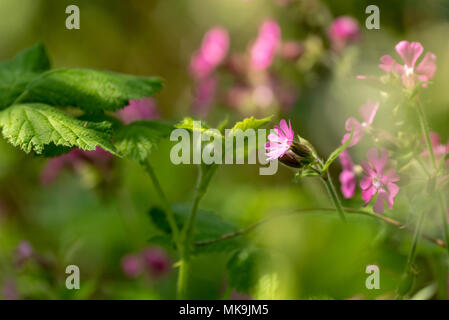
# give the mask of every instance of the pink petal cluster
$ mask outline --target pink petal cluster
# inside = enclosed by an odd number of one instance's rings
[[[117,111],[117,115],[120,120],[126,124],[136,121],[141,120],[152,119],[156,119],[160,118],[155,99],[150,97],[145,98],[130,100],[129,105]]]
[[[349,147],[352,147],[360,142],[365,132],[366,128],[370,126],[373,122],[375,116],[379,107],[379,102],[375,102],[368,101],[367,103],[360,107],[359,112],[362,117],[363,121],[360,123],[359,121],[352,117],[348,119],[345,124],[345,128],[348,132],[343,136],[342,143],[343,145],[350,137],[352,131],[353,133],[352,139],[349,144]]]
[[[340,162],[342,166],[342,171],[339,176],[339,178],[341,185],[341,191],[344,197],[348,199],[353,197],[355,193],[356,187],[356,174],[354,168],[354,164],[348,151],[346,150],[339,155]]]
[[[430,134],[430,138],[433,150],[437,162],[441,161],[445,155],[449,153],[449,140],[446,145],[441,143],[441,139],[438,133],[432,132]],[[428,158],[429,156],[429,152],[427,149],[421,153],[421,157],[424,157]],[[449,159],[446,161],[446,165],[449,165]],[[422,140],[425,145],[425,139],[423,138]]]
[[[395,47],[396,51],[401,57],[404,63],[403,65],[399,64],[389,55],[385,55],[380,58],[381,63],[379,67],[384,70],[395,74],[400,77],[405,88],[412,89],[420,82],[424,82],[421,86],[425,87],[427,86],[426,82],[430,80],[434,77],[436,70],[436,57],[433,53],[428,52],[417,66],[416,65],[417,61],[424,51],[423,46],[418,42],[400,41]]]
[[[280,122],[280,127],[276,126],[274,128],[275,133],[272,133],[267,136],[269,141],[265,143],[266,155],[269,161],[277,159],[283,156],[291,146],[293,142],[294,136],[294,132],[292,129],[290,119],[288,126],[284,118]]]
[[[361,32],[360,27],[357,21],[353,18],[349,16],[342,16],[335,19],[331,25],[328,30],[328,36],[331,42],[332,48],[336,51],[340,51],[345,48],[348,44],[352,44],[358,42],[361,38]]]
[[[259,70],[263,70],[269,67],[272,63],[276,53],[276,51],[281,41],[281,31],[280,27],[277,22],[272,20],[267,21],[263,22],[259,29],[258,37],[252,46],[250,51],[251,59],[251,65],[254,69]]]
[[[149,247],[138,253],[135,253],[126,255],[122,258],[121,265],[123,271],[126,276],[130,278],[135,278],[139,276],[145,272],[153,279],[157,279],[170,272],[171,268],[171,260],[166,251],[158,247]]]
[[[194,98],[193,111],[197,116],[201,117],[205,117],[209,112],[212,106],[217,89],[217,81],[214,76],[210,76],[205,78],[200,81],[198,81],[194,89]]]
[[[388,153],[384,148],[382,151],[380,157],[377,148],[372,148],[367,153],[367,160],[361,163],[365,175],[362,179],[360,185],[362,192],[362,197],[366,206],[377,193],[377,198],[373,207],[374,212],[379,213],[384,213],[385,209],[385,202],[391,210],[393,208],[394,200],[400,188],[394,183],[400,180],[394,169],[386,171],[386,167],[388,160]]]
[[[214,27],[207,32],[204,37],[200,48],[192,57],[190,67],[193,76],[197,79],[205,78],[223,61],[227,54],[229,47],[229,38],[228,31],[221,27]]]

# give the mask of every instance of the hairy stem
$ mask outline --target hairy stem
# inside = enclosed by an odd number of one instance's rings
[[[326,176],[321,178],[321,179],[325,185],[329,195],[335,207],[335,208],[343,222],[346,222],[344,210],[339,197],[336,191],[335,187],[332,182],[330,175],[326,173]]]
[[[321,208],[307,208],[298,210],[294,210],[283,214],[278,214],[261,220],[255,223],[244,229],[229,233],[223,235],[217,238],[199,242],[195,242],[195,246],[205,246],[214,244],[218,242],[225,241],[239,236],[243,236],[251,232],[261,225],[269,222],[274,219],[291,215],[320,212],[335,212],[336,208],[326,207]],[[399,229],[403,229],[414,233],[414,228],[409,227],[398,221],[381,214],[373,213],[367,211],[354,209],[350,208],[344,208],[345,212],[349,213],[365,215],[385,222],[386,223],[396,227]],[[422,237],[435,244],[443,248],[446,248],[444,241],[440,239],[434,238],[426,234],[422,234]]]
[[[161,200],[165,210],[166,217],[171,229],[173,236],[173,240],[176,246],[179,248],[179,230],[175,218],[173,210],[166,196],[152,167],[148,160],[141,163],[150,177],[155,188]]]
[[[413,236],[412,245],[410,249],[403,277],[407,281],[412,281],[408,279],[414,277],[412,268],[415,258],[416,254],[416,250],[418,245],[424,222],[427,211],[424,211],[419,215],[417,224],[415,228]],[[407,291],[412,289],[411,285],[406,287],[402,293],[399,289],[396,299],[401,300],[404,295],[408,293]]]
[[[193,238],[197,214],[200,202],[206,192],[212,178],[218,166],[216,165],[206,167],[204,166],[200,166],[193,204],[187,221],[183,227],[180,237],[180,254],[181,258],[179,266],[179,270],[177,286],[177,295],[178,299],[187,299],[188,281],[190,266],[190,255],[193,244]]]

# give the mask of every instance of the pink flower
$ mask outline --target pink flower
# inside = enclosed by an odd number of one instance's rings
[[[341,191],[344,197],[348,199],[353,197],[355,193],[356,187],[356,174],[354,168],[354,164],[348,151],[346,150],[339,155],[340,162],[342,166],[343,170],[340,174],[339,178],[341,185]]]
[[[215,77],[210,76],[200,80],[195,84],[194,99],[193,110],[196,115],[200,117],[205,117],[209,112],[212,106],[215,97],[217,86],[217,82]]]
[[[252,45],[250,55],[251,53],[251,65],[254,69],[259,70],[263,70],[267,68],[272,64],[277,48],[280,43],[281,39],[281,31],[280,27],[277,22],[270,20],[264,22],[259,29],[259,33],[257,38],[254,44]]]
[[[139,120],[152,119],[156,119],[160,117],[157,109],[157,105],[155,100],[150,97],[146,97],[148,98],[137,99],[129,101],[129,105],[117,111],[117,117],[121,120],[126,124]]]
[[[367,127],[369,127],[372,123],[379,107],[379,102],[374,103],[369,100],[367,103],[360,107],[359,112],[364,120],[361,124],[359,121],[352,117],[348,119],[345,124],[345,129],[349,132],[344,135],[342,142],[343,145],[350,137],[353,130],[353,134],[351,142],[349,144],[349,148],[359,143],[363,136]]]
[[[32,258],[34,254],[34,250],[31,244],[27,241],[20,241],[14,253],[15,263],[16,266],[19,267],[23,266],[25,262]]]
[[[424,51],[423,46],[418,42],[400,41],[395,48],[397,52],[401,57],[404,63],[404,66],[399,64],[389,55],[382,56],[380,59],[381,63],[378,67],[388,72],[393,73],[401,77],[404,86],[409,89],[414,88],[418,82],[426,82],[430,80],[434,77],[436,70],[436,56],[432,53],[428,52],[421,61],[419,65],[415,66],[417,61]],[[422,86],[426,87],[428,83],[423,83]]]
[[[345,48],[348,44],[352,44],[358,42],[361,38],[361,33],[359,25],[357,21],[353,18],[349,16],[342,16],[335,19],[331,25],[328,30],[328,36],[331,42],[332,48],[336,51],[340,51]]]
[[[267,155],[269,161],[277,159],[283,156],[288,150],[293,143],[294,133],[292,129],[290,119],[288,126],[285,120],[280,120],[280,128],[277,126],[273,127],[275,132],[268,135],[268,141],[265,145],[266,153],[266,157]]]
[[[299,42],[293,41],[287,41],[289,42],[284,42],[282,45],[281,52],[281,56],[285,59],[294,61],[298,59],[304,52],[304,48],[303,47]]]
[[[442,160],[445,155],[449,153],[449,140],[446,145],[442,144],[441,141],[440,136],[436,133],[431,131],[430,136],[431,143],[434,153],[435,157],[438,162]],[[429,156],[429,152],[427,149],[421,153],[421,157],[424,157],[428,158]],[[446,162],[446,165],[449,165],[449,158]],[[425,145],[425,139],[423,138],[422,140]]]
[[[229,36],[227,30],[221,27],[216,27],[209,30],[204,37],[200,48],[193,56],[191,60],[190,67],[193,76],[198,79],[206,77],[223,61],[227,54],[229,47]]]
[[[154,278],[158,278],[165,275],[171,271],[171,260],[166,251],[158,247],[149,247],[143,251],[142,255],[148,272],[150,276]]]
[[[139,276],[142,272],[143,271],[143,267],[142,262],[140,256],[139,256],[135,254],[128,254],[122,258],[121,265],[123,271],[126,276],[130,278],[135,278]]]
[[[392,207],[393,209],[394,199],[400,189],[394,182],[399,181],[399,176],[395,173],[394,169],[390,169],[389,171],[385,172],[388,159],[388,153],[384,148],[380,157],[377,148],[372,148],[367,153],[367,157],[368,161],[364,161],[361,165],[366,176],[363,177],[360,184],[362,191],[362,197],[366,206],[377,193],[377,199],[373,207],[374,212],[380,213],[384,213],[385,210],[384,205],[386,202],[391,211]]]
[[[109,167],[113,155],[101,148],[97,146],[96,150],[86,151],[76,148],[67,153],[60,156],[49,159],[43,169],[40,176],[40,180],[43,185],[49,185],[53,183],[64,169],[69,169],[79,173],[85,163],[90,163],[101,170],[106,171]]]

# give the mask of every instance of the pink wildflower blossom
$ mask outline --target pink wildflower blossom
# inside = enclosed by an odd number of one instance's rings
[[[332,24],[328,30],[328,36],[331,42],[332,48],[336,51],[340,51],[345,48],[348,44],[352,44],[358,42],[361,38],[361,34],[360,27],[357,21],[353,18],[349,16],[342,16],[335,19]]]
[[[342,145],[350,138],[352,130],[353,132],[352,139],[349,144],[349,148],[359,143],[363,136],[367,127],[369,127],[373,122],[375,116],[379,107],[379,102],[374,103],[369,100],[367,103],[360,107],[359,112],[363,119],[363,121],[361,124],[359,121],[352,117],[347,120],[345,124],[345,129],[349,132],[344,135],[342,141]]]
[[[277,49],[280,43],[281,39],[281,31],[280,27],[276,21],[270,20],[264,22],[260,27],[258,36],[255,42],[251,48],[251,65],[254,69],[259,70],[263,70],[269,67],[272,63]]]
[[[157,107],[156,101],[150,97],[146,97],[148,98],[137,99],[129,101],[129,105],[117,111],[117,116],[126,124],[139,120],[156,119],[160,117]]]
[[[362,167],[365,174],[361,181],[360,186],[362,190],[362,198],[367,205],[377,193],[377,198],[373,207],[374,212],[379,213],[384,213],[385,209],[384,206],[386,202],[390,210],[393,208],[394,200],[400,188],[394,183],[400,180],[394,169],[392,169],[385,171],[388,160],[388,152],[383,148],[380,158],[377,148],[372,148],[367,153],[367,161],[362,162]]]
[[[280,127],[276,126],[274,128],[275,133],[268,134],[268,141],[265,145],[266,153],[269,161],[277,159],[283,156],[288,150],[291,146],[293,142],[294,135],[294,131],[292,129],[290,119],[288,126],[285,120],[280,120]]]
[[[121,265],[123,271],[126,276],[130,278],[135,278],[139,276],[142,272],[143,271],[143,267],[141,259],[138,255],[134,254],[128,254],[122,258]]]
[[[340,174],[339,178],[341,185],[341,191],[344,197],[348,199],[353,197],[355,193],[356,187],[356,174],[354,168],[354,164],[348,151],[346,150],[339,155],[340,162],[342,166],[343,170]]]
[[[430,80],[434,77],[436,70],[436,56],[432,53],[428,51],[417,67],[416,65],[417,61],[424,51],[423,46],[418,42],[400,41],[395,48],[397,52],[401,57],[405,65],[398,64],[390,55],[385,55],[380,58],[381,63],[379,67],[384,70],[395,74],[401,77],[403,85],[408,89],[412,89],[416,86],[418,82],[426,82]],[[426,87],[428,83],[423,83],[422,86]]]
[[[142,255],[146,266],[150,276],[154,278],[158,278],[165,275],[171,271],[171,260],[169,256],[166,251],[158,247],[150,247],[145,249]]]
[[[200,48],[192,57],[190,67],[193,76],[198,79],[206,77],[223,61],[227,54],[229,47],[229,36],[227,30],[221,27],[216,27],[209,30],[204,37]]]
[[[211,76],[200,80],[195,84],[194,93],[194,99],[193,110],[196,115],[200,117],[205,117],[209,112],[212,106],[216,94],[217,88],[217,81],[215,77]]]

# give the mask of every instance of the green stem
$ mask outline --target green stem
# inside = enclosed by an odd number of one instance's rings
[[[444,197],[441,191],[439,191],[438,194],[440,211],[441,215],[442,223],[444,238],[448,254],[449,256],[449,227],[447,217],[447,208]]]
[[[414,233],[411,247],[409,253],[403,277],[403,281],[407,284],[400,284],[404,286],[403,289],[399,289],[396,298],[400,301],[412,288],[412,278],[414,277],[412,268],[416,255],[416,251],[422,231],[424,219],[427,211],[423,211],[419,216],[417,224]]]
[[[180,258],[178,279],[177,286],[177,295],[178,299],[187,299],[188,280],[190,269],[190,255],[193,244],[193,238],[197,214],[200,202],[206,192],[212,178],[218,166],[214,165],[206,167],[201,165],[200,168],[192,208],[187,221],[183,227],[180,237]]]
[[[173,210],[166,196],[152,167],[148,160],[141,163],[150,177],[155,188],[163,204],[165,211],[166,217],[172,231],[173,236],[173,240],[179,249],[179,230],[175,218]]]
[[[321,178],[321,179],[325,185],[329,195],[335,207],[335,208],[343,222],[345,222],[346,221],[344,209],[341,203],[340,199],[332,182],[330,175],[326,173],[326,176]]]

